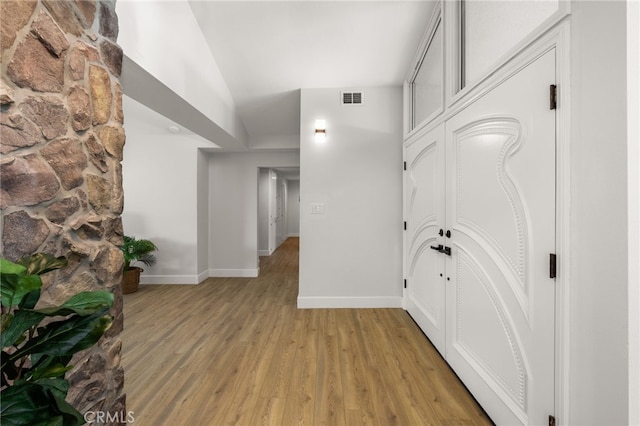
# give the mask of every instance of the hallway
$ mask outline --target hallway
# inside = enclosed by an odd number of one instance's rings
[[[401,425],[492,424],[487,417],[404,310],[398,309],[296,309],[299,238],[289,238],[269,257],[261,257],[259,278],[211,278],[197,286],[177,285],[143,285],[138,292],[124,296],[125,329],[122,335],[127,411],[132,411],[137,425],[295,425]]]

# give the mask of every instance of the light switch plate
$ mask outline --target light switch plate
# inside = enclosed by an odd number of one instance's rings
[[[325,214],[326,209],[325,208],[325,204],[323,203],[312,203],[311,206],[311,213],[314,214]]]

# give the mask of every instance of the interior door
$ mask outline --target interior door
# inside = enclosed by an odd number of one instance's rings
[[[278,213],[277,196],[277,176],[275,172],[270,169],[269,174],[269,238],[268,236],[269,242],[268,244],[269,248],[269,254],[273,253],[277,247],[277,217]]]
[[[443,246],[444,225],[445,221],[444,182],[445,138],[444,123],[430,132],[418,137],[405,147],[406,172],[405,177],[405,216],[407,229],[405,243],[406,260],[405,269],[405,276],[407,280],[407,289],[406,308],[437,349],[444,355],[445,341],[445,292],[444,263],[440,251]]]
[[[549,254],[555,252],[555,113],[549,106],[549,85],[555,84],[555,50],[550,50],[446,122],[447,158],[446,166],[447,224],[452,236],[444,241],[451,249],[451,256],[445,256],[447,281],[446,290],[447,310],[446,359],[496,424],[544,424],[554,412],[554,384],[555,294],[554,280],[549,277]]]
[[[286,182],[282,179],[278,178],[276,198],[277,210],[276,214],[277,234],[277,241],[276,248],[285,240],[286,216]]]

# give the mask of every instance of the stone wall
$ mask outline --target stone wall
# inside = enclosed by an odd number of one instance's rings
[[[123,326],[121,283],[122,256],[119,247],[124,240],[120,215],[123,208],[121,164],[125,134],[123,129],[122,94],[119,78],[122,64],[122,51],[116,43],[118,27],[114,0],[0,0],[1,37],[0,128],[0,192],[2,257],[13,260],[38,251],[67,256],[70,264],[63,270],[45,276],[43,302],[61,302],[77,291],[107,289],[115,293],[114,324],[95,347],[81,354],[72,362],[76,367],[67,376],[72,386],[68,400],[81,411],[125,412],[125,397],[123,390],[124,374],[120,363],[121,341],[119,336]]]

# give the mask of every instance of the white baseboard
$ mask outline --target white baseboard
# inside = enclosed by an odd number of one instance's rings
[[[298,297],[297,302],[297,308],[302,309],[333,308],[402,308],[402,296],[396,297]]]
[[[205,280],[210,277],[209,272],[209,270],[207,270],[200,272],[198,275],[198,283],[202,283]]]
[[[251,278],[258,277],[259,273],[259,268],[254,269],[209,269],[209,277],[246,277]]]
[[[270,256],[272,252],[271,251],[267,249],[268,250],[259,250],[258,253],[259,256]]]
[[[141,275],[140,280],[140,285],[155,284],[170,284],[174,285],[178,284],[191,285],[196,285],[204,281],[210,277],[248,277],[250,278],[257,277],[259,273],[259,268],[255,269],[212,269],[204,271],[196,275]]]
[[[140,285],[151,284],[174,284],[195,285],[199,284],[200,280],[198,275],[144,275],[144,274],[140,276]]]
[[[301,235],[298,233],[289,233],[287,236],[287,238],[292,237],[298,237]]]

